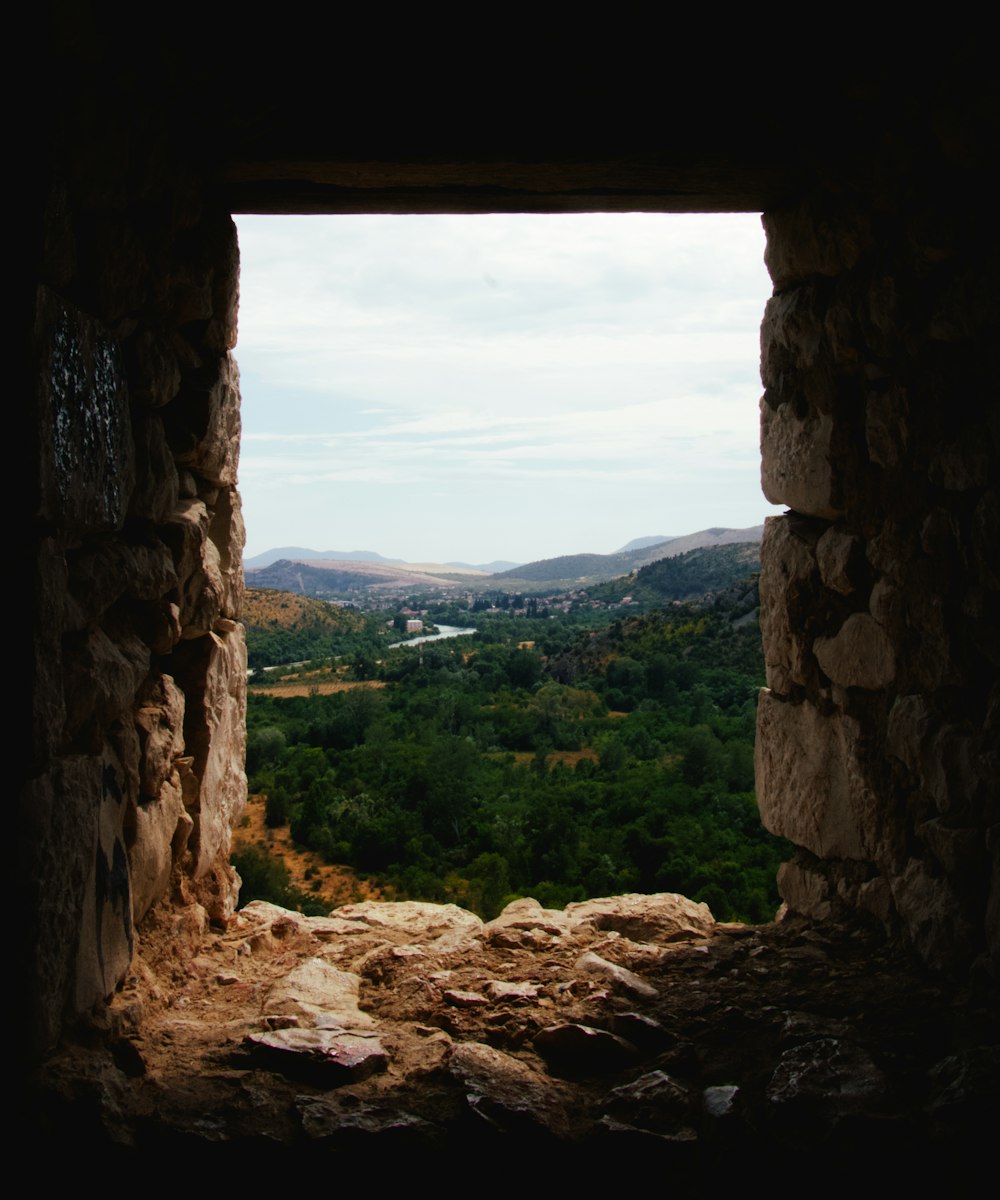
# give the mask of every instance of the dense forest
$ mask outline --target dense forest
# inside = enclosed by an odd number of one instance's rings
[[[761,829],[753,793],[753,733],[757,689],[763,680],[759,630],[745,612],[749,583],[734,590],[744,601],[675,606],[626,619],[582,611],[533,618],[504,611],[475,613],[476,636],[349,659],[348,675],[377,677],[383,688],[357,686],[331,695],[250,695],[247,764],[251,790],[266,795],[268,823],[290,826],[295,840],[336,861],[375,875],[399,897],[458,902],[489,918],[514,896],[531,894],[547,905],[624,891],[676,891],[708,903],[718,919],[768,920],[776,908],[775,873],[788,848]]]

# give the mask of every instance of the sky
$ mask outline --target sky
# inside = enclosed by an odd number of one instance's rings
[[[637,536],[678,536],[711,526],[748,527],[776,510],[762,496],[759,480],[759,325],[771,287],[763,262],[764,239],[758,215],[578,214],[574,215],[240,216],[241,284],[238,343],[243,419],[240,483],[247,529],[246,556],[289,544],[317,550],[369,550],[411,562],[530,560],[580,552],[610,553]]]

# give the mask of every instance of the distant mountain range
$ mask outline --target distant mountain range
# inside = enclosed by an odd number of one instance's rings
[[[642,549],[650,546],[657,545],[673,540],[673,536],[661,535],[652,535],[654,536],[641,537],[633,539],[624,546],[613,553],[622,553],[637,549]]]
[[[415,590],[459,583],[478,590],[497,586],[509,591],[588,585],[627,575],[651,563],[698,549],[736,543],[760,543],[763,525],[744,529],[714,527],[684,536],[666,538],[640,537],[613,554],[586,554],[566,555],[519,565],[500,561],[475,566],[463,563],[415,564],[388,558],[371,551],[344,552],[334,551],[319,552],[297,546],[274,549],[244,561],[248,586],[267,587],[314,595],[373,588]]]
[[[504,560],[495,560],[489,563],[481,564],[470,564],[462,562],[449,562],[444,565],[461,570],[474,570],[492,574],[516,568],[522,564],[516,562]]]
[[[494,576],[495,580],[510,588],[522,585],[557,584],[562,586],[591,584],[628,574],[653,562],[678,556],[692,550],[736,543],[759,543],[764,529],[761,525],[744,529],[714,527],[687,535],[654,542],[644,538],[637,539],[625,549],[609,555],[591,554],[568,555],[529,563]]]
[[[394,558],[387,558],[373,551],[354,551],[350,552],[332,551],[318,551],[301,547],[282,547],[268,550],[251,558],[244,559],[244,569],[257,569],[266,567],[280,560],[299,561],[310,561],[325,560],[371,562],[395,564],[404,564],[405,560]]]

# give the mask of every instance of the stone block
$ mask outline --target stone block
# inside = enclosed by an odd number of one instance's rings
[[[661,944],[711,936],[716,923],[708,906],[674,893],[631,894],[593,899],[568,905],[565,910],[572,931],[577,932],[586,927],[617,933],[634,941]]]
[[[245,533],[240,496],[236,488],[220,489],[209,526],[209,536],[218,551],[219,572],[222,585],[221,606],[222,614],[227,618],[238,619],[242,611],[244,592],[244,581],[242,561]]]
[[[963,961],[967,961],[976,950],[979,934],[972,924],[947,879],[930,873],[920,860],[910,859],[902,872],[889,880],[895,906],[907,929],[911,941],[926,962],[936,968],[946,970]]]
[[[177,586],[177,577],[169,549],[155,539],[151,545],[130,545],[118,539],[103,541],[85,550],[67,554],[69,592],[73,602],[70,628],[77,628],[102,616],[124,595],[136,600],[158,601]]]
[[[83,269],[92,274],[97,310],[106,321],[117,324],[135,316],[147,307],[151,284],[146,241],[139,229],[120,212],[90,218],[85,235],[77,242]]]
[[[212,281],[212,302],[213,314],[205,333],[206,344],[218,351],[224,353],[234,348],[237,342],[239,295],[239,253],[236,227],[231,219],[227,219],[224,225],[219,226],[213,240],[214,266]]]
[[[179,619],[179,606],[170,601],[164,600],[157,603],[149,603],[138,608],[135,614],[136,627],[154,654],[163,655],[169,654],[178,641],[182,639],[182,631]]]
[[[839,495],[840,483],[836,467],[837,457],[834,450],[834,418],[828,414],[814,414],[799,418],[791,404],[783,404],[775,410],[762,401],[761,414],[762,491],[772,504],[784,504],[800,513],[833,520],[844,514],[845,508]]]
[[[137,480],[130,504],[130,515],[160,523],[166,521],[178,502],[179,490],[178,473],[161,418],[155,413],[136,414],[133,426],[135,445]]]
[[[895,913],[890,886],[885,878],[879,876],[860,884],[855,895],[855,903],[862,912],[867,912],[878,920],[888,929]]]
[[[824,322],[824,309],[816,289],[811,287],[801,287],[788,292],[773,296],[766,305],[761,328],[761,377],[765,388],[782,390],[782,376],[790,373],[796,377],[818,362],[822,353],[825,335]]]
[[[810,532],[785,517],[767,517],[761,546],[760,619],[768,686],[781,694],[789,694],[795,684],[805,685],[816,670],[811,664],[811,654],[804,628],[807,611],[818,587],[817,566]]]
[[[181,383],[181,371],[173,339],[168,332],[145,328],[136,333],[127,346],[129,365],[130,393],[134,401],[152,409],[160,408],[169,403],[178,393]]]
[[[973,900],[982,879],[988,875],[986,842],[982,829],[957,825],[947,818],[938,817],[920,824],[916,829],[916,835],[922,839],[953,884],[957,894],[962,895],[964,886],[972,889],[972,895],[965,897]]]
[[[833,912],[830,884],[824,874],[793,859],[778,868],[777,879],[779,894],[790,911],[806,916],[818,921],[827,921]]]
[[[880,806],[868,772],[866,756],[861,745],[861,731],[857,721],[837,711],[825,716],[810,702],[796,704],[781,701],[767,689],[762,689],[758,706],[755,763],[758,803],[763,824],[773,833],[784,836],[822,858],[875,859],[880,835]]]
[[[181,500],[160,532],[171,550],[179,582],[179,616],[184,638],[198,638],[211,629],[221,613],[226,589],[221,570],[218,548],[209,537],[210,513],[202,500]]]
[[[170,442],[178,463],[188,467],[215,486],[230,487],[236,485],[241,425],[240,414],[239,372],[235,359],[231,354],[218,360],[215,369],[186,385],[181,395],[165,412],[168,423]]]
[[[768,211],[762,218],[767,240],[764,259],[776,289],[783,290],[794,283],[819,276],[834,276],[851,269],[874,243],[870,215],[839,198],[822,197],[801,203],[793,208]]]
[[[842,595],[849,595],[859,587],[864,567],[864,557],[859,539],[832,525],[820,538],[816,546],[816,562],[824,586]]]
[[[966,811],[975,805],[978,794],[988,785],[989,765],[987,758],[981,754],[981,743],[971,728],[937,719],[924,695],[899,696],[888,715],[886,750],[908,769],[918,788],[931,799],[942,814]]]
[[[149,670],[149,649],[135,636],[120,636],[114,641],[99,627],[64,641],[63,651],[67,730],[72,734],[85,736],[89,744],[98,745],[102,731],[113,722],[131,718],[135,697]]]
[[[910,440],[910,419],[908,394],[905,388],[879,378],[877,388],[871,387],[867,390],[865,406],[865,435],[869,457],[874,464],[885,468],[892,468],[903,462],[908,452]]]
[[[360,1030],[373,1028],[376,1021],[359,1007],[360,977],[352,972],[343,971],[319,958],[309,958],[283,977],[270,989],[264,999],[264,1011],[269,1014],[298,1016],[302,1026],[336,1027]]]
[[[849,616],[835,636],[817,638],[813,647],[816,658],[825,674],[835,683],[845,687],[855,687],[871,690],[879,690],[888,686],[896,676],[896,660],[892,645],[883,628],[868,614],[856,613]]]
[[[69,591],[76,602],[78,614],[87,622],[97,619],[105,613],[124,593],[133,568],[133,562],[129,547],[119,540],[108,540],[81,552],[67,554]]]
[[[831,362],[838,370],[856,368],[865,347],[865,341],[859,328],[857,313],[857,299],[846,287],[838,287],[834,296],[828,304],[823,318],[823,332],[825,348]]]
[[[171,317],[177,327],[196,322],[207,322],[212,317],[212,276],[210,267],[204,262],[182,262],[177,260],[168,281],[169,307]]]
[[[929,465],[930,481],[948,491],[963,492],[985,487],[989,481],[991,465],[991,444],[987,429],[967,423],[954,436],[935,444]]]

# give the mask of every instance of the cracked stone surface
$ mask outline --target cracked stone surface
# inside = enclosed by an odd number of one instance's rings
[[[411,1154],[476,1154],[489,1146],[545,1145],[553,1163],[577,1164],[584,1145],[617,1147],[671,1167],[692,1195],[717,1172],[734,1171],[747,1151],[792,1162],[835,1151],[838,1164],[861,1163],[879,1137],[893,1154],[919,1151],[930,1168],[987,1147],[998,1104],[997,1008],[988,975],[958,994],[871,931],[833,927],[821,933],[796,917],[759,927],[714,924],[682,935],[662,917],[665,897],[628,897],[626,927],[640,942],[606,925],[621,918],[622,898],[589,902],[586,921],[518,901],[489,925],[446,905],[356,904],[313,919],[256,901],[234,916],[222,931],[188,919],[189,938],[178,937],[178,910],[156,909],[144,926],[136,972],[115,1000],[104,1025],[48,1062],[35,1095],[39,1129],[87,1131],[87,1144],[143,1153],[179,1142],[238,1150],[247,1161],[304,1149],[353,1153],[378,1138]],[[545,944],[509,945],[496,931],[545,929]]]

